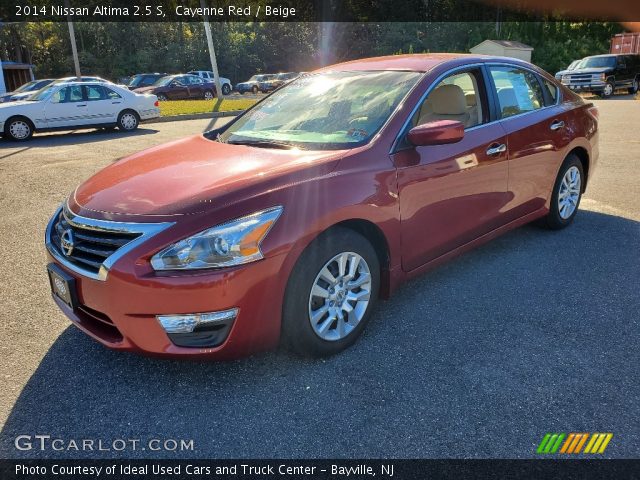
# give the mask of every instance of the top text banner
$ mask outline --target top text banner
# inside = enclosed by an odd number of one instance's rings
[[[206,17],[209,21],[234,22],[399,22],[449,21],[487,22],[517,20],[522,21],[550,20],[549,14],[531,11],[535,6],[534,2],[520,1],[507,6],[502,0],[381,0],[374,1],[350,0],[203,0],[141,0],[0,0],[0,22],[67,21],[127,22],[142,21],[160,22],[164,21],[201,22]],[[564,10],[556,5],[551,17],[579,18],[580,14],[569,5]]]

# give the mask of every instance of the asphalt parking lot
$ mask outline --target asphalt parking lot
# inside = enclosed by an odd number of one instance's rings
[[[609,101],[596,101],[601,113],[601,158],[574,225],[558,233],[526,225],[404,286],[390,301],[382,302],[363,338],[349,351],[325,361],[302,360],[285,352],[274,352],[235,362],[209,363],[166,361],[109,351],[74,328],[50,300],[42,234],[50,214],[76,185],[101,168],[130,153],[207,129],[209,120],[148,124],[130,135],[98,131],[38,135],[30,142],[19,145],[0,140],[0,383],[0,457],[177,458],[181,457],[356,458],[536,457],[535,449],[546,432],[611,432],[615,435],[606,452],[606,457],[638,457],[640,452],[640,387],[638,374],[640,335],[640,156],[640,102],[621,96]],[[65,439],[181,439],[194,440],[194,452],[115,451],[18,451],[14,446],[15,436],[40,434]]]

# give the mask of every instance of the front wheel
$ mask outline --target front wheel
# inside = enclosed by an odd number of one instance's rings
[[[561,229],[569,225],[574,219],[577,213],[583,191],[584,177],[583,167],[579,158],[575,155],[571,154],[565,160],[558,174],[554,187],[552,195],[549,213],[543,220],[543,225],[554,230]]]
[[[336,228],[320,236],[301,255],[289,279],[285,294],[283,313],[283,340],[293,350],[301,355],[317,357],[333,355],[347,348],[355,342],[367,324],[377,299],[380,281],[380,265],[376,252],[366,238],[351,229]]]
[[[214,98],[213,92],[208,90],[204,92],[204,99],[207,100],[213,100]]]
[[[613,82],[611,81],[607,81],[602,91],[600,96],[603,98],[608,98],[612,96],[615,90],[615,86]]]
[[[17,141],[25,141],[29,139],[33,134],[33,127],[30,121],[25,118],[21,117],[17,117],[10,119],[6,122],[5,127],[4,133],[6,137],[12,140]]]
[[[139,123],[139,119],[136,113],[130,110],[126,110],[121,112],[118,118],[117,124],[119,129],[123,131],[132,131],[138,128]]]
[[[259,90],[257,86],[253,86],[252,88],[252,92],[254,95],[258,93],[259,91]]]

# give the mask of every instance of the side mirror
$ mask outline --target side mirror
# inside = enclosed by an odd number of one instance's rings
[[[407,136],[408,141],[415,146],[441,145],[446,144],[456,143],[462,140],[464,136],[464,126],[460,121],[445,120],[441,120],[423,124],[412,128],[409,132]]]

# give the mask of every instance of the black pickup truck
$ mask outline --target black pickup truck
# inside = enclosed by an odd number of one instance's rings
[[[607,54],[587,57],[583,59],[575,69],[563,73],[561,77],[562,84],[577,92],[593,92],[605,98],[610,97],[618,89],[625,88],[629,93],[634,94],[638,91],[640,82],[640,55]]]

